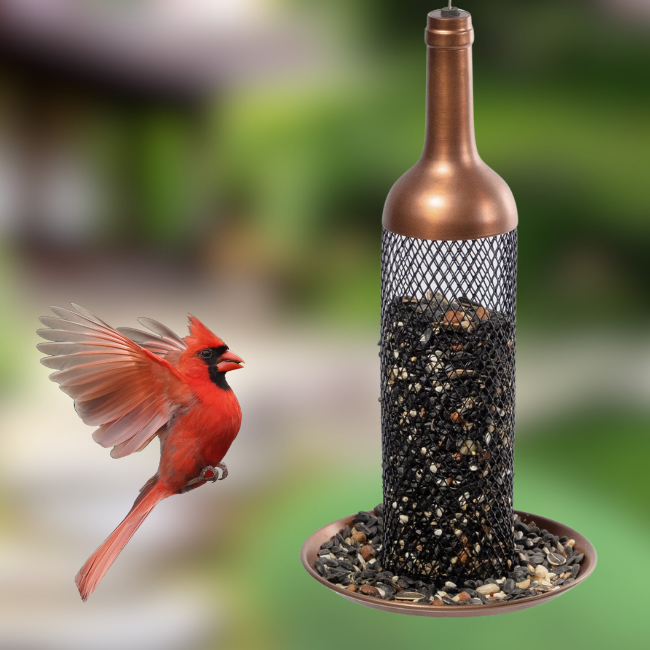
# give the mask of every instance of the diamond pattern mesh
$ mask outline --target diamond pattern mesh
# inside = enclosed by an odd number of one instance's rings
[[[493,237],[466,241],[434,241],[414,239],[384,230],[382,244],[381,347],[381,399],[383,452],[384,530],[382,566],[395,573],[438,583],[503,575],[512,562],[514,543],[512,488],[514,437],[516,275],[517,230]]]

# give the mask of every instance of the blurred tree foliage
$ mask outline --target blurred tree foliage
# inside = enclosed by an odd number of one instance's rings
[[[520,317],[555,323],[550,307],[573,307],[563,323],[580,322],[581,308],[603,293],[616,291],[622,301],[646,289],[650,272],[645,251],[650,234],[647,170],[650,159],[650,126],[647,115],[650,45],[647,36],[650,26],[630,24],[592,3],[573,1],[539,3],[507,0],[469,5],[477,31],[474,55],[477,140],[483,158],[510,182],[520,210]],[[357,310],[369,318],[376,318],[379,232],[383,201],[394,180],[419,158],[423,136],[425,51],[421,37],[430,3],[357,0],[351,3],[336,2],[316,10],[316,2],[295,2],[296,10],[320,12],[320,23],[333,31],[347,65],[319,78],[243,89],[224,98],[218,125],[219,188],[224,201],[252,220],[270,246],[277,246],[293,280],[294,296],[337,311],[337,295],[353,290],[372,299],[358,301]],[[344,260],[346,283],[336,271],[342,243],[353,231],[355,264]],[[343,42],[336,30],[345,23]],[[342,299],[338,307],[348,309],[350,301]],[[323,291],[334,303],[322,303]]]

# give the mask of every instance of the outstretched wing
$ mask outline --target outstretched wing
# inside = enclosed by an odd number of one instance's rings
[[[116,328],[119,332],[138,344],[145,349],[169,360],[175,359],[178,354],[183,352],[187,347],[185,341],[164,325],[152,319],[140,317],[138,321],[157,335],[153,335],[138,329],[126,327]]]
[[[60,389],[74,399],[75,409],[85,424],[99,426],[92,438],[103,447],[112,447],[111,457],[120,458],[144,448],[171,418],[177,407],[192,400],[192,394],[174,367],[163,356],[184,349],[184,342],[162,325],[156,324],[166,332],[164,337],[150,337],[159,341],[146,341],[146,345],[140,345],[80,306],[73,304],[75,312],[53,306],[52,310],[59,318],[43,317],[39,320],[48,328],[37,330],[39,335],[48,341],[37,346],[40,351],[50,355],[40,360],[43,365],[58,370],[49,377],[60,385]]]

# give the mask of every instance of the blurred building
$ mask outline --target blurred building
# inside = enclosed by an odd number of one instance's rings
[[[145,234],[142,243],[156,239],[156,231],[162,231],[162,240],[178,243],[197,232],[197,223],[213,210],[208,183],[211,159],[207,116],[218,106],[219,96],[232,85],[285,73],[307,63],[311,46],[301,35],[299,26],[279,17],[272,2],[261,0],[198,0],[179,2],[167,0],[86,2],[79,0],[1,0],[0,5],[0,189],[0,233],[24,242],[67,248]]]

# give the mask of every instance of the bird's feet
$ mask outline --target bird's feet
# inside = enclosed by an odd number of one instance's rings
[[[202,470],[199,479],[193,479],[198,481],[202,480],[214,482],[218,480],[224,480],[228,475],[228,470],[226,464],[221,462],[216,465],[215,467],[211,466],[207,466]],[[221,476],[219,476],[219,471],[218,473],[217,468],[222,470]]]
[[[201,472],[199,476],[189,481],[185,486],[184,491],[190,489],[197,484],[208,481],[213,482],[225,479],[228,475],[228,470],[225,463],[218,463],[215,467],[211,466],[207,466],[201,470]],[[220,477],[218,469],[223,470]]]

